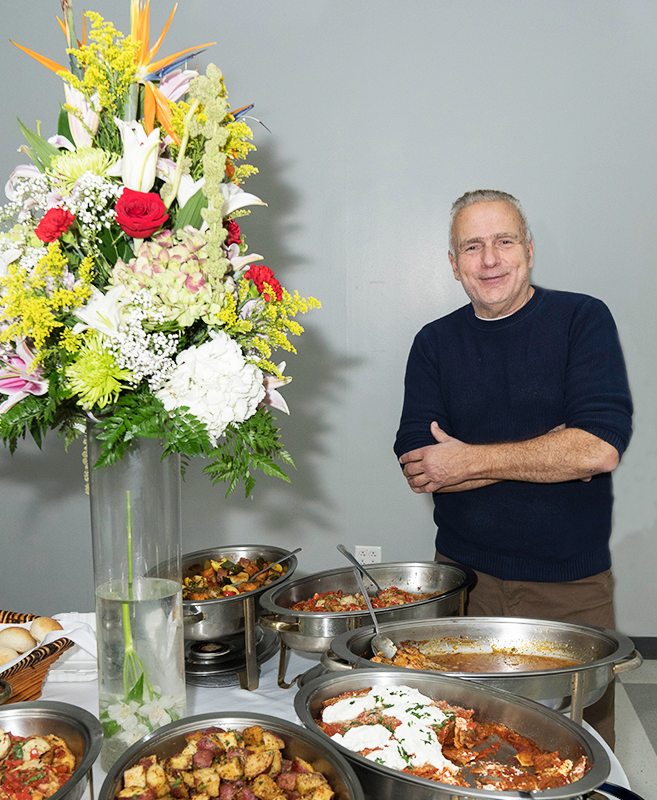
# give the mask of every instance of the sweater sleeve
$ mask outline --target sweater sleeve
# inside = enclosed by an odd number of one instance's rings
[[[440,373],[437,352],[438,343],[434,333],[428,325],[417,334],[408,357],[404,385],[404,398],[400,423],[394,446],[394,451],[398,458],[405,453],[415,449],[436,443],[430,429],[431,423],[435,420],[446,432],[450,433],[450,427],[443,401],[440,383]]]
[[[594,298],[588,298],[573,316],[569,333],[565,407],[567,427],[575,427],[587,431],[615,447],[621,457],[629,443],[632,432],[632,403],[625,364],[615,323],[609,310],[603,302]]]

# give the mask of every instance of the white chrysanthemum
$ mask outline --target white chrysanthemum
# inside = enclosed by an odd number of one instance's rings
[[[242,422],[253,415],[265,394],[262,371],[254,365],[247,363],[238,344],[222,331],[211,333],[211,339],[200,346],[192,346],[178,355],[173,376],[156,395],[168,410],[183,406],[189,407],[191,413],[206,424],[213,443],[222,435],[229,423]]]

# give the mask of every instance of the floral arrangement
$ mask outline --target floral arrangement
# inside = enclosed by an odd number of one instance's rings
[[[165,454],[180,452],[184,469],[190,456],[206,456],[209,479],[228,483],[228,493],[243,479],[247,497],[254,484],[252,468],[289,480],[275,459],[291,465],[269,408],[289,411],[278,389],[292,380],[284,375],[285,364],[271,361],[275,349],[295,351],[287,336],[304,330],[292,317],[320,304],[286,290],[257,254],[249,253],[239,222],[249,206],[265,204],[241,185],[256,169],[244,162],[253,145],[245,109],[231,112],[221,71],[209,64],[205,76],[183,66],[209,44],[155,60],[176,8],[172,12],[161,36],[149,46],[149,0],[131,0],[131,35],[125,36],[95,12],[86,12],[83,40],[77,41],[70,0],[62,0],[64,19],[59,21],[67,41],[70,69],[17,45],[62,78],[65,98],[55,135],[47,139],[20,123],[32,163],[15,168],[5,188],[9,202],[0,211],[0,392],[7,396],[0,406],[0,434],[12,453],[28,431],[39,445],[47,429],[57,429],[69,442],[81,433],[88,419],[95,421],[103,447],[96,468],[120,460],[133,437],[161,438]]]

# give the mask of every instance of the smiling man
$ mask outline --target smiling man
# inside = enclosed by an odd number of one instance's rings
[[[612,498],[611,476],[630,440],[632,405],[621,348],[613,318],[604,303],[586,295],[542,289],[530,283],[534,247],[520,202],[505,192],[481,190],[465,194],[452,205],[449,260],[471,303],[425,326],[416,336],[407,364],[404,405],[394,448],[412,491],[433,494],[437,557],[464,563],[477,571],[478,581],[468,600],[468,615],[550,618],[615,628],[610,549]],[[613,695],[588,717],[613,747]]]

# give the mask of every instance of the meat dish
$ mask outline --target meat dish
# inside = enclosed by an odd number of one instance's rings
[[[430,780],[457,786],[474,786],[481,789],[534,791],[560,787],[580,779],[589,769],[589,761],[584,754],[575,761],[561,758],[558,752],[546,752],[530,739],[501,724],[477,722],[474,710],[450,705],[445,701],[433,699],[408,686],[392,685],[372,687],[353,692],[346,692],[324,702],[318,726],[335,742],[381,765]]]
[[[311,598],[295,603],[291,608],[295,610],[321,612],[334,612],[367,610],[367,606],[361,593],[348,593],[340,589],[321,593],[315,593]],[[386,608],[416,602],[434,597],[444,593],[442,590],[431,593],[416,593],[403,590],[397,587],[384,588],[377,596],[370,597],[373,608]]]
[[[423,642],[402,641],[392,659],[379,653],[369,660],[386,665],[445,672],[484,673],[519,672],[559,669],[571,666],[579,666],[582,662],[561,656],[525,653],[519,652],[512,648],[506,649],[495,649],[491,652],[425,652],[418,647]]]

